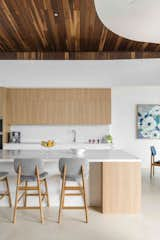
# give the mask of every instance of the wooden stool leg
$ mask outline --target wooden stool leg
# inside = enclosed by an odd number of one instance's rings
[[[44,178],[45,190],[47,202],[47,207],[50,207],[49,197],[48,188],[47,180],[45,179]]]
[[[44,221],[44,215],[42,206],[42,202],[41,189],[41,185],[39,175],[39,171],[37,167],[36,167],[37,181],[38,190],[39,202],[40,212],[41,222],[43,225]]]
[[[16,223],[16,213],[18,201],[18,185],[16,188],[16,194],[15,201],[14,212],[13,219],[13,223]]]
[[[88,223],[88,211],[86,197],[86,191],[85,184],[84,173],[84,169],[82,165],[82,177],[83,191],[83,195],[84,203],[85,211],[86,219],[86,223]]]
[[[5,180],[7,189],[8,198],[9,206],[12,207],[12,204],[10,190],[8,181],[8,177],[7,176]]]
[[[25,190],[24,203],[24,207],[27,207],[27,190]],[[25,181],[25,187],[29,186],[28,185],[27,181]]]
[[[13,219],[13,223],[17,222],[16,221],[16,214],[18,202],[18,189],[19,191],[18,187],[19,188],[21,173],[21,166],[19,166],[18,169],[17,181],[16,192],[15,203],[14,210]]]
[[[60,225],[61,221],[61,214],[63,206],[64,198],[64,190],[65,184],[66,170],[66,166],[64,166],[64,170],[62,182],[61,195],[60,202],[59,211],[58,222]]]
[[[65,192],[66,180],[64,180],[64,188],[63,192],[62,205],[62,210],[64,207],[65,196]]]

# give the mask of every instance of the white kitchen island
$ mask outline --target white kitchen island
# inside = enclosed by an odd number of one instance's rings
[[[132,155],[125,152],[121,150],[107,149],[100,149],[98,150],[86,150],[85,157],[90,161],[90,176],[88,181],[88,185],[89,205],[101,207],[103,213],[139,213],[141,206],[141,160]],[[72,151],[68,150],[46,150],[41,149],[37,150],[0,150],[0,171],[9,171],[10,175],[11,192],[14,200],[15,186],[15,174],[13,168],[13,162],[15,158],[39,158],[44,159],[46,165],[46,169],[49,173],[49,190],[51,202],[51,206],[58,206],[59,202],[60,184],[60,179],[58,167],[58,162],[59,158],[64,157],[73,157]],[[81,204],[81,200],[78,196],[73,203],[76,204]],[[67,204],[74,204],[68,199],[66,198]]]

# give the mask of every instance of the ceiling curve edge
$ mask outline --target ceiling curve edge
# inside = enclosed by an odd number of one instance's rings
[[[144,42],[153,43],[160,43],[160,31],[158,31],[158,24],[160,21],[160,16],[159,12],[160,6],[160,0],[125,0],[121,1],[113,0],[94,0],[95,8],[98,16],[102,23],[111,31],[116,34],[129,40]]]

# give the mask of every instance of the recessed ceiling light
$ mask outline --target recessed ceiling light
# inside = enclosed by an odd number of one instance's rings
[[[57,17],[59,16],[58,12],[54,12],[54,16]]]

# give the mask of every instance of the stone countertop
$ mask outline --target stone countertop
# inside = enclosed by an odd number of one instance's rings
[[[50,149],[46,150],[40,150],[42,149],[38,150],[0,150],[0,162],[2,163],[9,162],[13,162],[15,158],[37,158],[44,159],[44,161],[49,162],[57,161],[62,157],[73,157],[71,150],[54,150]],[[141,160],[135,156],[128,153],[122,150],[118,149],[98,149],[93,150],[86,150],[85,154],[85,158],[86,158],[91,162],[141,162]]]
[[[74,143],[56,143],[56,145],[52,147],[45,147],[40,144],[41,143],[37,143],[31,142],[33,143],[25,142],[23,143],[7,143],[3,144],[3,148],[7,150],[47,150],[48,152],[49,148],[51,150],[68,150],[72,148],[78,148],[93,149],[109,149],[113,148],[113,144],[111,143],[101,143],[97,144],[97,143],[92,144],[80,142]]]

